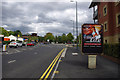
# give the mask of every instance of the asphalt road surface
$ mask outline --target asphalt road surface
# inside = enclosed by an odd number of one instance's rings
[[[40,78],[40,77],[44,72],[47,68],[58,53],[64,48],[65,48],[65,45],[55,45],[51,44],[45,45],[38,44],[38,45],[30,47],[26,47],[12,48],[7,48],[7,52],[3,52],[2,59],[2,77],[5,78]]]

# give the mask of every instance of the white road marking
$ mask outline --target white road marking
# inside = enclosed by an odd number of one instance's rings
[[[79,54],[77,53],[72,53],[73,57],[75,55],[76,56]]]
[[[67,49],[66,47],[63,53],[62,53],[61,57],[65,57],[65,53],[66,54]]]
[[[13,63],[17,60],[12,60],[7,62],[9,63],[7,64],[12,63]]]
[[[19,50],[15,49],[17,52],[21,52]]]
[[[56,65],[55,70],[54,70],[52,75],[50,80],[54,80],[53,79],[55,75],[55,73],[54,72],[57,71],[61,58],[61,55]]]
[[[8,54],[8,52],[5,53]]]

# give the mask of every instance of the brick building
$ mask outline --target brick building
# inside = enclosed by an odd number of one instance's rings
[[[103,35],[104,43],[112,43],[110,44],[116,43],[120,43],[120,2],[91,2],[90,6],[89,7],[89,8],[93,8],[93,19],[95,23],[101,24],[103,25],[104,37]]]

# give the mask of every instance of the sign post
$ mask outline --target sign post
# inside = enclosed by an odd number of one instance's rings
[[[96,60],[97,54],[98,54],[102,53],[103,49],[103,29],[102,25],[98,24],[83,24],[82,27],[82,52],[87,55],[88,55],[88,68],[92,69],[96,68]]]

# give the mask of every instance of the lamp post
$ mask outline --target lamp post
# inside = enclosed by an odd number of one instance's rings
[[[72,21],[73,25],[73,38],[74,36],[74,21],[73,20],[69,20]],[[74,45],[74,39],[73,41],[73,47]]]
[[[77,7],[77,1],[75,1],[76,2],[76,40],[77,44],[76,48],[78,51],[78,20]],[[69,2],[75,2],[73,1],[71,1]]]

